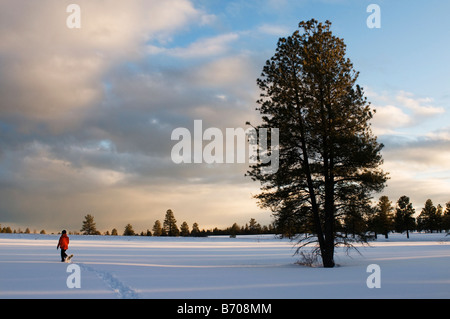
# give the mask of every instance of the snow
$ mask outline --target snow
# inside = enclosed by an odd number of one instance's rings
[[[191,238],[99,236],[70,236],[69,254],[74,254],[72,264],[60,262],[60,252],[56,250],[58,235],[0,234],[0,298],[96,298],[219,299],[280,299],[325,298],[431,298],[449,299],[450,295],[450,237],[443,234],[428,234],[412,233],[409,240],[402,234],[391,234],[389,239],[380,238],[368,246],[358,247],[360,254],[353,251],[348,255],[343,248],[337,249],[335,261],[339,266],[331,269],[301,266],[295,263],[299,258],[291,241],[270,235],[254,236]],[[366,269],[371,264],[379,265],[381,271],[379,276],[380,288],[368,288],[367,279],[373,274]],[[67,279],[75,273],[67,268],[71,265],[78,265],[81,288],[68,288]]]

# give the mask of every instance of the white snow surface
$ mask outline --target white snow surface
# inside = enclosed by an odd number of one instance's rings
[[[287,299],[320,298],[429,298],[448,299],[450,295],[450,237],[443,233],[437,234],[412,233],[409,240],[403,234],[391,234],[388,239],[381,238],[367,246],[358,246],[359,253],[352,251],[348,254],[342,247],[337,249],[335,259],[338,266],[334,268],[308,267],[295,264],[299,257],[295,252],[294,242],[269,235],[228,237],[222,236],[204,238],[164,237],[82,236],[70,235],[69,254],[74,254],[72,264],[79,265],[81,288],[68,288],[66,281],[73,274],[67,270],[70,264],[60,262],[60,252],[56,250],[59,235],[9,234],[0,234],[0,298],[57,298],[96,298],[209,299]],[[366,270],[372,263],[380,266],[380,288],[369,288],[366,282],[371,273]]]

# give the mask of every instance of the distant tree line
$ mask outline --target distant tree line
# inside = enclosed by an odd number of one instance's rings
[[[415,218],[415,211],[409,197],[405,196],[401,196],[395,205],[389,200],[388,196],[381,196],[375,206],[366,205],[362,206],[349,207],[346,212],[337,218],[335,228],[342,236],[354,236],[357,234],[366,233],[377,238],[378,235],[384,235],[387,239],[390,232],[405,233],[408,238],[411,231],[427,232],[429,233],[446,231],[449,232],[450,228],[450,201],[446,203],[445,209],[439,203],[436,207],[430,198],[427,200],[419,215]],[[292,237],[299,233],[308,233],[311,229],[312,221],[303,220],[301,225],[295,217],[285,213],[284,218],[278,218],[275,226],[278,233],[286,237]]]
[[[0,224],[0,233],[19,233],[32,234],[30,233],[37,234],[37,230],[33,230],[33,232],[32,233],[28,227],[23,231],[20,227],[18,230],[14,229],[10,229],[12,228],[8,226],[2,228]],[[41,230],[39,233],[40,234],[46,234],[45,230]]]
[[[377,205],[355,208],[336,220],[336,231],[345,236],[353,236],[362,232],[372,234],[376,239],[379,234],[388,238],[390,232],[405,233],[408,238],[411,231],[428,232],[450,232],[450,201],[445,204],[445,208],[439,204],[435,206],[431,199],[427,200],[419,215],[413,218],[416,212],[408,196],[401,196],[394,206],[387,196],[381,196],[376,204]],[[244,226],[240,226],[236,223],[224,229],[217,228],[205,230],[200,228],[198,223],[194,222],[191,229],[185,220],[178,228],[173,210],[167,209],[163,222],[156,220],[152,228],[137,234],[130,223],[125,226],[121,236],[161,236],[204,237],[214,235],[228,235],[232,237],[239,235],[266,234],[278,234],[282,236],[291,238],[300,233],[308,233],[313,221],[304,221],[300,224],[296,218],[287,214],[280,218],[273,224],[261,226],[253,217]],[[87,214],[84,218],[80,232],[84,235],[103,235],[97,230],[93,215]],[[31,232],[28,227],[24,231],[20,229],[12,229],[8,226],[4,227],[0,226],[0,233],[14,233],[37,234],[36,229]],[[116,236],[120,233],[115,227],[111,231],[107,231],[102,234]],[[80,234],[79,232],[69,231],[69,234]],[[46,230],[41,230],[39,234],[46,234]]]
[[[237,235],[262,234],[271,234],[275,233],[274,225],[262,226],[253,218],[243,226],[239,226],[236,222],[231,226],[224,229],[215,228],[210,230],[200,229],[199,224],[194,222],[191,229],[186,221],[183,221],[179,228],[172,209],[167,209],[163,222],[156,220],[153,225],[152,230],[148,229],[139,233],[134,230],[133,226],[129,223],[125,226],[121,235],[126,236],[169,236],[176,237],[180,236],[185,237],[204,237],[214,235],[229,235],[234,238]],[[89,214],[85,216],[81,230],[82,235],[98,235],[102,234],[96,229],[96,224],[92,215]],[[119,235],[119,231],[115,228],[110,231],[106,231],[103,235],[110,235],[115,236]]]

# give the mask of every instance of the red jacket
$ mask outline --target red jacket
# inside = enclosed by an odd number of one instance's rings
[[[57,248],[60,247],[62,247],[60,248],[66,250],[68,249],[69,241],[69,236],[68,238],[67,234],[62,234],[59,240]]]

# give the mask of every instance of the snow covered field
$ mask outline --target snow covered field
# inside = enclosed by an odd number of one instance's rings
[[[360,248],[361,255],[353,251],[349,256],[339,248],[335,259],[339,266],[332,269],[303,267],[295,264],[299,257],[293,255],[295,249],[290,241],[269,236],[242,236],[234,239],[226,237],[197,238],[80,236],[69,236],[71,241],[68,252],[75,255],[72,264],[61,263],[56,246],[59,235],[0,234],[0,298],[100,298],[219,299],[367,298],[450,298],[450,237],[443,234],[414,234],[408,240],[405,235],[392,234],[388,240],[380,238],[369,247]],[[369,289],[366,282],[371,273],[366,271],[369,264],[377,264],[380,268],[380,288]],[[80,288],[68,288],[67,279],[73,279],[78,271],[67,268],[71,265],[78,265]]]

